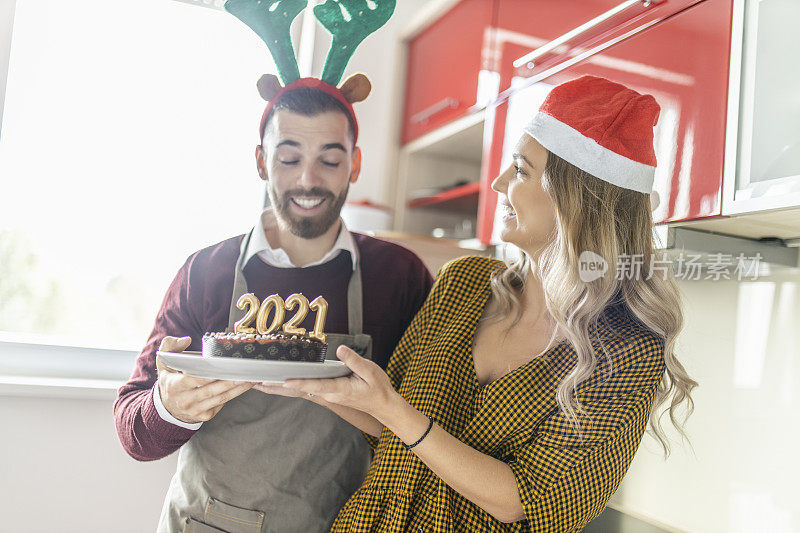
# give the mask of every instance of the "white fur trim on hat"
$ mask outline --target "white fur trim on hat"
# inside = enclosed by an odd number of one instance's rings
[[[561,158],[594,176],[617,186],[648,194],[652,191],[655,171],[655,167],[634,161],[618,154],[602,146],[593,139],[585,136],[575,129],[546,113],[538,112],[523,131],[534,138],[548,150]]]

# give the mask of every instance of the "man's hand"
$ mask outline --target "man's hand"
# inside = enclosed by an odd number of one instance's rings
[[[253,387],[254,383],[204,379],[185,375],[169,367],[157,359],[158,377],[158,385],[162,403],[169,413],[177,419],[187,423],[194,423],[207,421],[214,417],[222,408],[224,404]],[[168,336],[162,340],[159,350],[170,352],[182,352],[190,345],[191,341],[190,337],[177,338]]]

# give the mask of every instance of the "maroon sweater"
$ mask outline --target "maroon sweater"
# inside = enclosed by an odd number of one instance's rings
[[[224,331],[227,326],[233,287],[234,270],[243,236],[240,235],[199,251],[188,258],[166,293],[147,344],[138,357],[131,378],[119,391],[114,410],[117,431],[124,449],[137,460],[154,460],[170,455],[196,432],[164,421],[155,410],[153,391],[157,378],[155,354],[164,336],[191,336],[192,343],[188,350],[201,350],[201,337],[206,332]],[[383,368],[397,343],[426,298],[432,284],[431,275],[418,257],[403,247],[360,234],[354,234],[361,261],[363,292],[363,331],[373,337],[373,360]],[[281,268],[268,265],[254,256],[243,269],[249,291],[261,299],[276,292],[284,298],[296,292],[313,297],[322,296],[330,303],[325,330],[329,333],[348,333],[347,314],[347,289],[353,264],[348,252],[343,251],[326,264],[304,268]],[[300,327],[313,330],[314,314],[310,312]]]

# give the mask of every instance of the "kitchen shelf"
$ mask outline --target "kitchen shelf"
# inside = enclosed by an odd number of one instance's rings
[[[433,207],[454,211],[475,211],[477,208],[478,197],[480,189],[480,183],[475,182],[463,185],[446,190],[434,195],[415,199],[408,201],[407,208]]]

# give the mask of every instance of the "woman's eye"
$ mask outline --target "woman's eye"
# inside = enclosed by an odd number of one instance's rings
[[[290,166],[295,165],[299,163],[299,160],[281,160],[280,162],[281,164]]]
[[[323,165],[324,165],[328,167],[335,168],[339,166],[341,164],[338,162],[332,162],[322,161]]]
[[[523,176],[527,174],[516,164],[515,163],[513,167],[515,171],[516,176],[517,175],[519,175]]]

